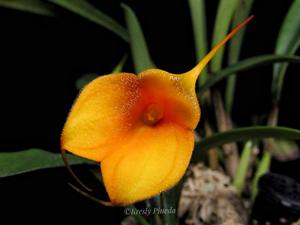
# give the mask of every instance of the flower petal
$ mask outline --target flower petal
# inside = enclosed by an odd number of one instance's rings
[[[173,123],[162,123],[154,127],[148,126],[141,126],[136,129],[125,143],[117,150],[106,156],[101,163],[102,175],[106,189],[113,204],[120,205],[126,205],[149,198],[157,194],[170,188],[178,182],[183,175],[189,163],[194,145],[194,138],[192,130],[183,127]]]
[[[80,156],[97,161],[99,161],[116,145],[122,142],[123,139],[126,138],[126,134],[132,125],[132,120],[135,120],[133,111],[140,95],[140,87],[139,78],[133,74],[122,73],[120,74],[107,75],[98,78],[93,81],[84,88],[76,101],[69,115],[63,130],[61,139],[62,141],[62,148]]]
[[[143,94],[148,93],[147,99],[152,98],[156,98],[160,101],[165,103],[166,110],[166,114],[165,118],[169,121],[174,122],[190,129],[194,129],[197,125],[199,121],[200,117],[200,108],[196,94],[195,87],[192,89],[187,89],[184,85],[183,80],[184,76],[172,74],[162,70],[156,69],[151,69],[143,72],[138,75],[141,79],[141,87],[143,90]]]

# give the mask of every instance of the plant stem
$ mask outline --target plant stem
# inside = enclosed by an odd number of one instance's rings
[[[215,118],[216,116],[218,130],[221,132],[224,132],[230,129],[232,129],[232,125],[231,120],[227,114],[226,114],[221,96],[219,92],[214,90],[213,95],[213,100],[215,111]],[[228,175],[232,178],[234,177],[237,169],[239,160],[238,149],[236,143],[229,143],[231,144],[226,144],[222,146],[223,148],[225,160],[225,168]]]
[[[214,148],[209,151],[208,152],[208,158],[209,168],[213,169],[214,170],[220,169],[219,168],[219,166],[218,153],[216,148]],[[206,119],[205,124],[205,133],[207,137],[210,137],[213,133],[213,132],[210,125],[208,121]]]

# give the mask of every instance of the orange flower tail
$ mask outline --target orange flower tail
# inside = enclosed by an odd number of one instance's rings
[[[198,63],[193,69],[183,74],[182,75],[186,77],[185,79],[189,85],[190,88],[194,88],[195,87],[195,83],[201,72],[205,67],[218,51],[221,48],[225,45],[228,40],[229,40],[241,29],[250,21],[253,19],[254,15],[252,15],[249,17],[234,29],[221,41]]]

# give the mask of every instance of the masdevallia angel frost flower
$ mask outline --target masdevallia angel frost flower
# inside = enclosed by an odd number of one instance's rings
[[[195,90],[195,83],[201,71],[221,47],[240,29],[253,17],[250,17],[235,29],[223,40],[193,69],[183,74],[174,74],[158,69],[149,69],[137,75],[129,73],[112,74],[99,77],[87,85],[82,91],[74,104],[63,129],[61,140],[61,148],[77,155],[100,163],[104,184],[113,205],[126,205],[149,198],[172,187],[180,180],[187,168],[191,157],[194,145],[193,131],[196,127],[200,118],[200,109]]]

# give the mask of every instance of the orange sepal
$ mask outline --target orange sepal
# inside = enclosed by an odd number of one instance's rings
[[[194,137],[192,131],[172,123],[163,123],[155,127],[147,126],[140,126],[131,134],[129,139],[121,146],[112,153],[105,157],[101,164],[102,175],[106,189],[113,204],[118,205],[127,205],[153,196],[170,188],[178,182],[183,175],[190,161],[194,143]]]
[[[133,111],[140,94],[140,87],[139,80],[135,74],[121,73],[102,76],[94,80],[83,89],[73,106],[64,127],[61,138],[61,145],[63,149],[85,158],[97,161],[101,161],[106,154],[116,145],[122,142],[132,125],[132,120],[134,120]]]

